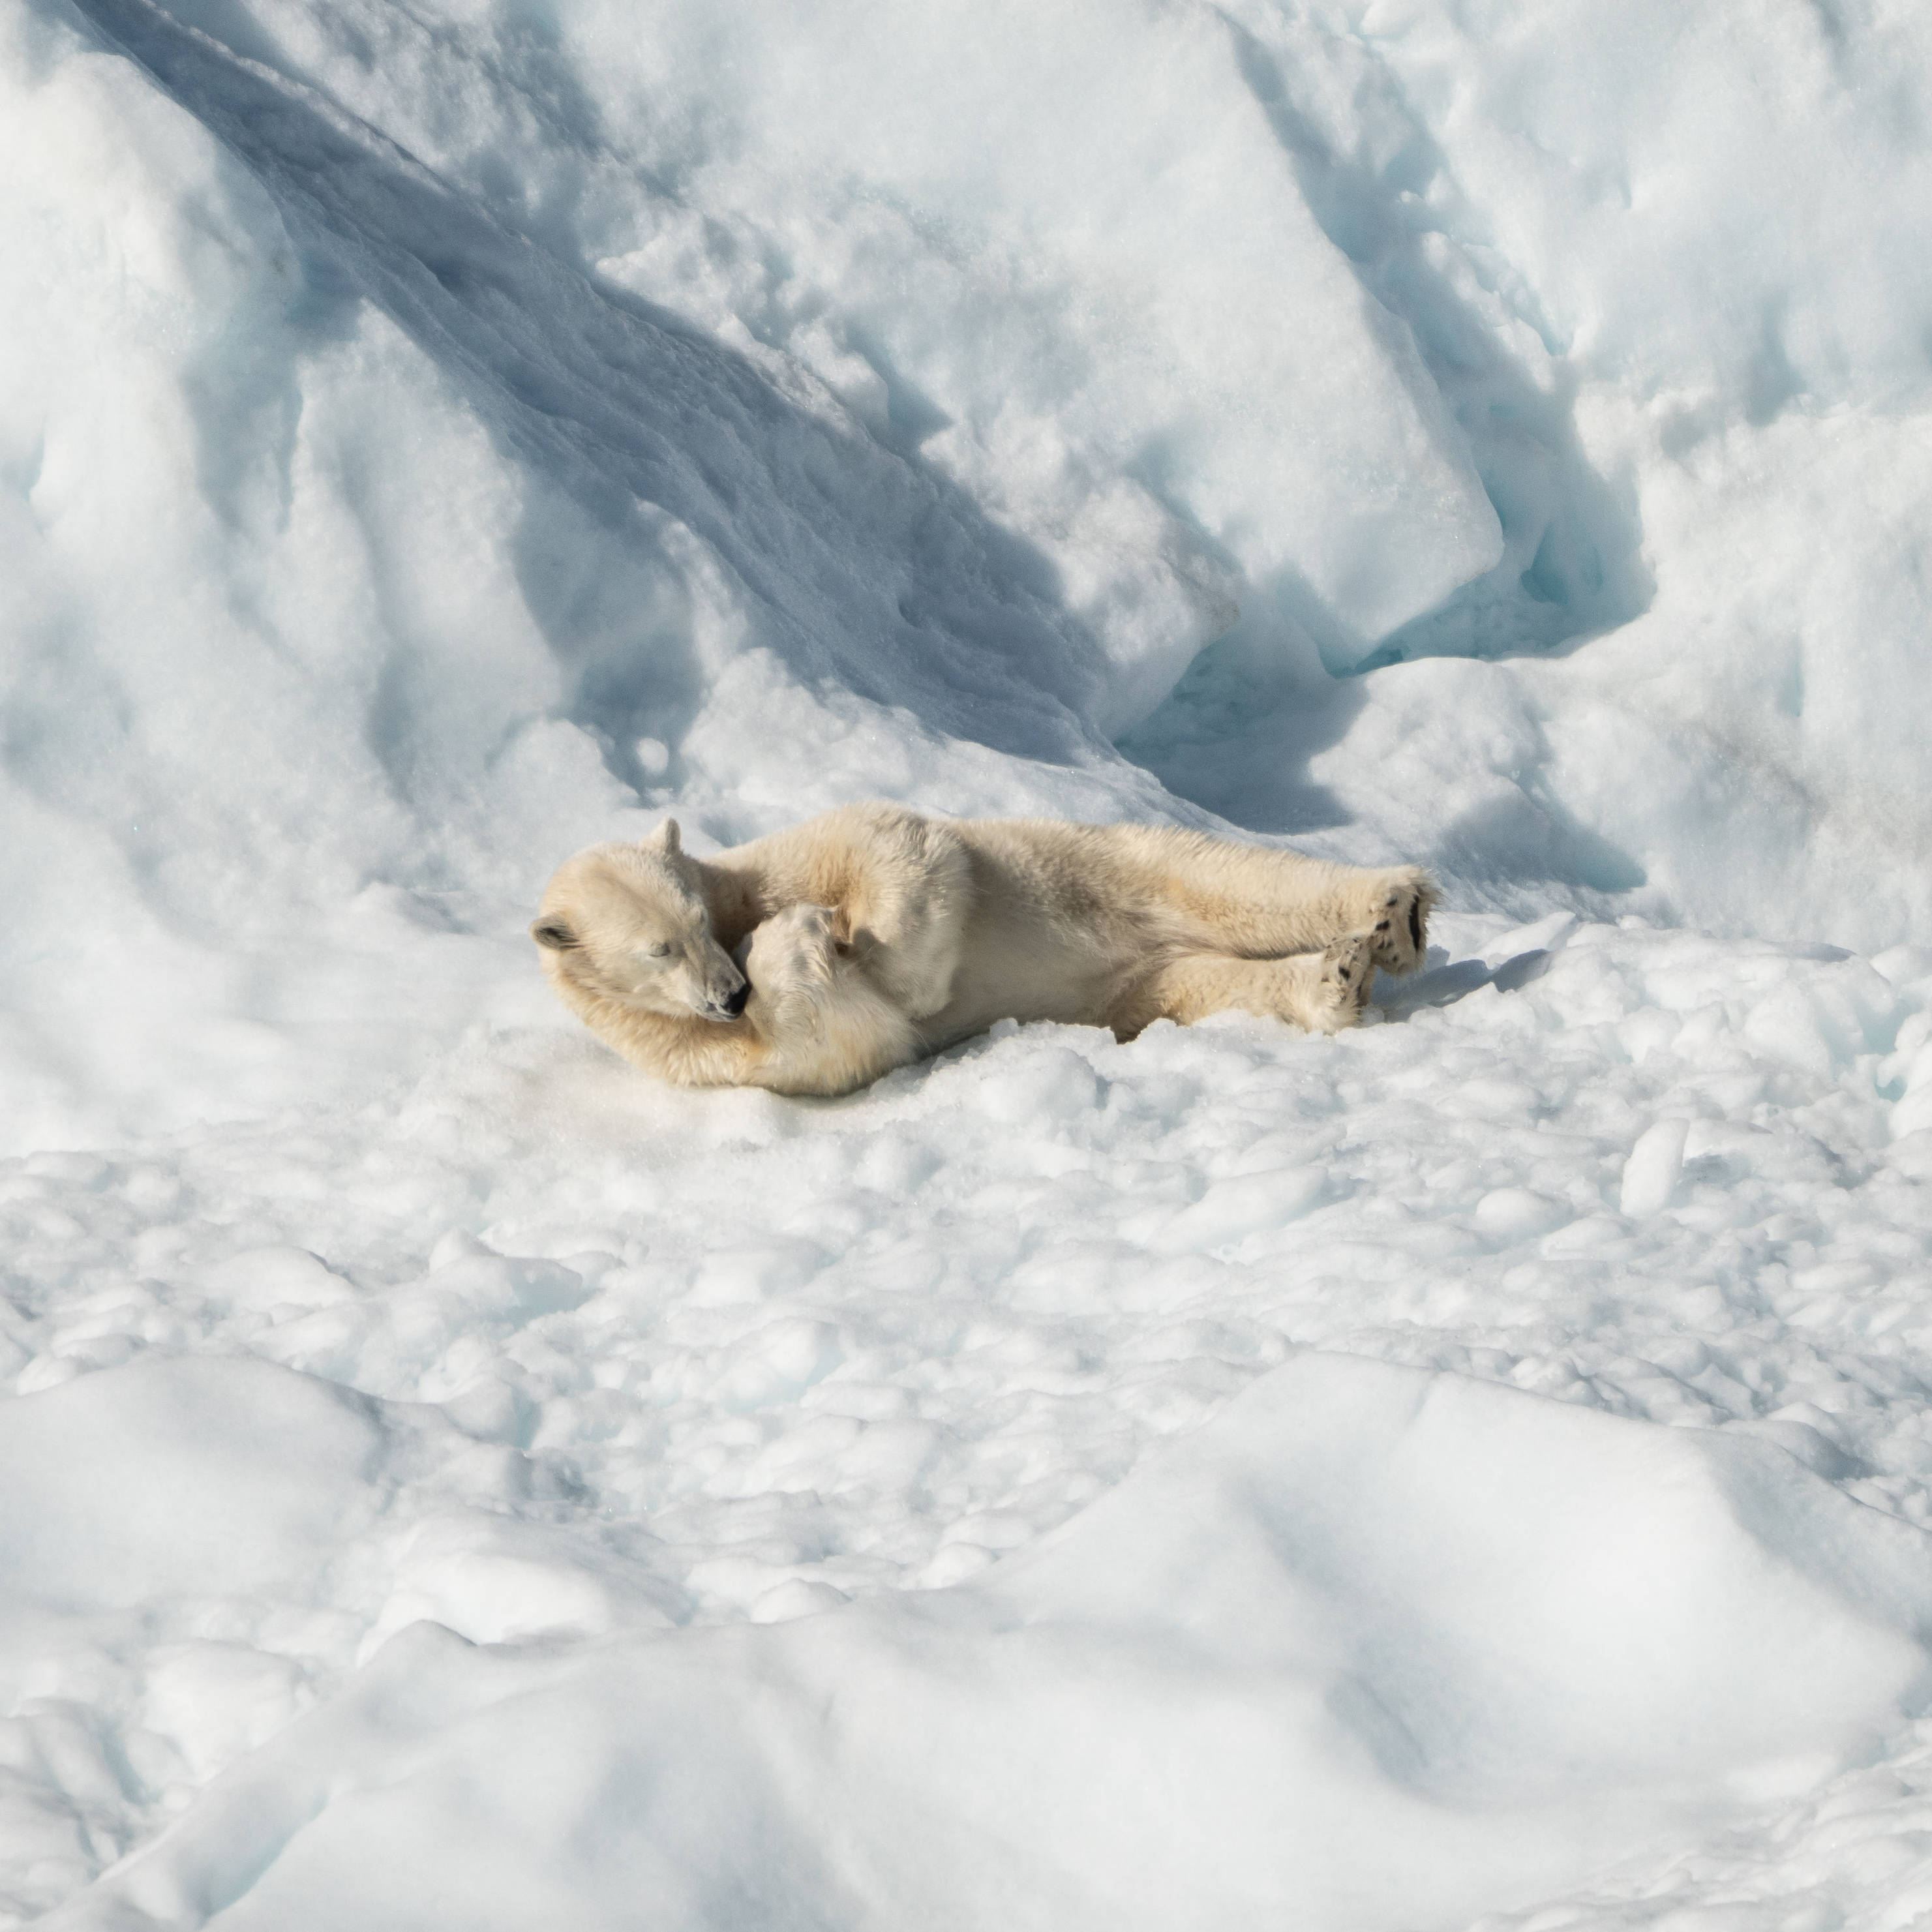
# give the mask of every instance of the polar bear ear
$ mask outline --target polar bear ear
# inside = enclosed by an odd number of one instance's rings
[[[571,928],[563,920],[553,916],[538,918],[529,928],[531,938],[541,946],[560,952],[576,949],[578,942]]]
[[[668,818],[640,843],[647,848],[661,850],[668,854],[679,854],[681,851],[680,830],[678,823],[674,818]]]

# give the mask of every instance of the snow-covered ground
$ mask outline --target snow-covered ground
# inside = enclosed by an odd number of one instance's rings
[[[738,4],[364,0],[10,0],[0,35],[0,1922],[92,1927],[1240,1927],[1902,1932],[1932,1906],[1932,17],[1900,0]],[[1172,819],[1436,868],[1448,895],[1430,970],[1334,1041],[1236,1018],[1142,1038],[1010,1027],[836,1104],[657,1089],[553,1010],[521,926],[558,858],[675,810],[700,850],[872,794],[946,811]]]

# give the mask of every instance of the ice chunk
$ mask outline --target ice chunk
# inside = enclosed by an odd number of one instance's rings
[[[1620,1211],[1634,1219],[1645,1219],[1667,1206],[1676,1190],[1690,1123],[1683,1119],[1664,1119],[1653,1123],[1638,1137],[1625,1162],[1619,1191]]]

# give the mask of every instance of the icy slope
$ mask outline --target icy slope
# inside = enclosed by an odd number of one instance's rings
[[[554,854],[666,796],[721,839],[868,791],[962,809],[1184,814],[1151,778],[1250,827],[1435,862],[1473,904],[1618,910],[1872,947],[1927,932],[1926,693],[1928,28],[1912,8],[1546,7],[1068,7],[483,8],[32,0],[1,22],[0,586],[8,667],[0,751],[8,898],[37,910],[4,960],[12,1144],[83,1141],[328,1088],[418,1052],[425,1007],[460,1022],[514,1004],[512,958],[448,935],[508,935]]]

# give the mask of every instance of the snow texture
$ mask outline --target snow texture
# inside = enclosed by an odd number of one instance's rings
[[[1932,14],[1890,0],[963,3],[14,0],[0,32],[0,1927],[599,1925],[1899,1932],[1932,1902]],[[551,1006],[521,928],[560,856],[676,812],[700,851],[870,795],[940,811],[1172,820],[1437,870],[1448,895],[1429,968],[1332,1041],[1233,1016],[1122,1045],[1085,1029],[1010,1027],[836,1104],[661,1090],[619,1065]]]

